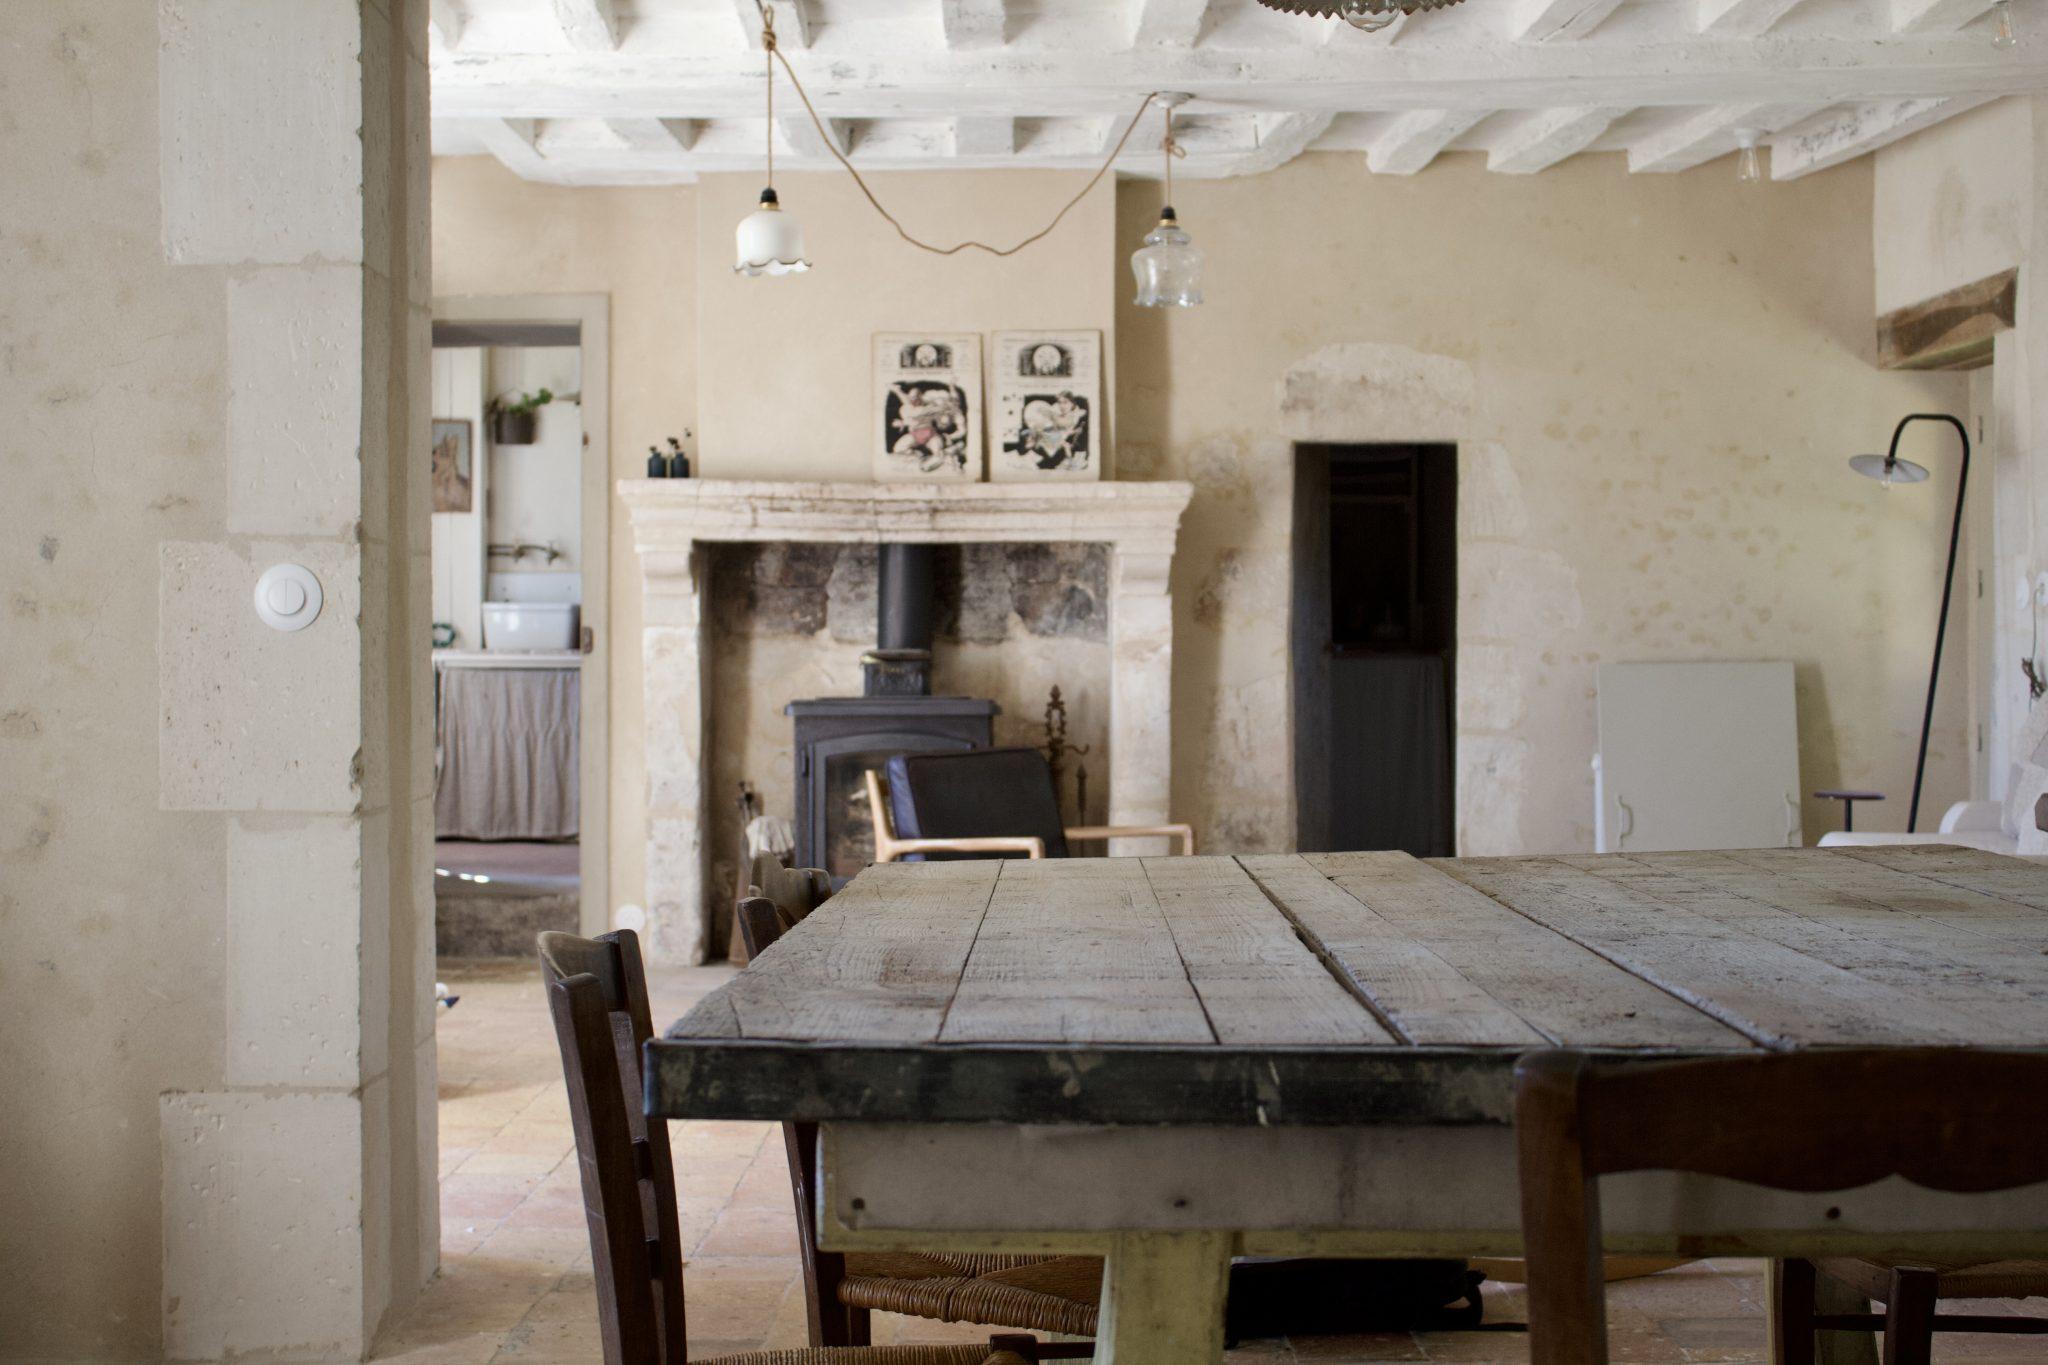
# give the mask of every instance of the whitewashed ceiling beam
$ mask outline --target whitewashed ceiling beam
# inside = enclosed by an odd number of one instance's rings
[[[1629,170],[1636,173],[1667,173],[1684,171],[1726,155],[1738,147],[1740,132],[1753,132],[1761,137],[1816,115],[1822,108],[1811,105],[1728,105],[1705,108],[1670,126],[1638,139],[1628,150]]]
[[[1535,42],[1577,39],[1591,33],[1619,7],[1621,0],[1522,0],[1509,13],[1509,30],[1512,37],[1522,42]]]
[[[1770,140],[1772,178],[1778,180],[1789,180],[1839,165],[1937,124],[1987,102],[1983,97],[1948,99],[1907,99],[1854,106],[1818,124],[1801,126]]]
[[[607,119],[604,124],[618,139],[621,145],[633,150],[672,155],[688,151],[696,141],[697,127],[691,120],[669,119],[636,119]]]
[[[531,119],[479,119],[471,121],[469,125],[474,134],[491,155],[512,172],[527,180],[552,180],[554,170],[536,147],[541,123]]]
[[[1130,0],[1132,41],[1135,47],[1191,49],[1200,39],[1210,0]]]
[[[806,113],[799,109],[792,113],[778,113],[776,123],[785,143],[796,156],[824,163],[833,161],[831,146],[844,155],[851,149],[851,134],[845,120],[821,119],[824,129],[823,135]]]
[[[1336,117],[1332,112],[1258,114],[1253,117],[1256,147],[1232,162],[1225,174],[1232,176],[1253,175],[1276,169],[1299,157],[1314,140],[1327,131]]]
[[[790,53],[821,111],[840,117],[950,117],[964,111],[1023,117],[1098,117],[1126,112],[1148,90],[1181,89],[1197,96],[1189,115],[1204,113],[1204,101],[1294,112],[1534,109],[1552,106],[1563,92],[1585,107],[1680,107],[1746,103],[1835,104],[1895,99],[2032,93],[2048,87],[2048,25],[2026,27],[2016,51],[1998,52],[1976,34],[1899,36],[1847,40],[1773,35],[1736,42],[1616,43],[1600,35],[1577,42],[1417,44],[1365,51],[1307,46],[1220,59],[1203,50],[1063,51],[1056,62],[1016,44],[975,52],[913,50],[882,57]],[[761,71],[758,53],[696,49],[676,52],[470,54],[434,65],[436,115],[503,117],[740,117],[760,108]]]
[[[460,43],[463,30],[463,16],[452,0],[428,0],[428,21],[430,41],[451,52]]]
[[[1016,133],[1015,120],[1005,117],[960,117],[952,120],[953,151],[956,157],[1010,157],[1016,150]]]
[[[969,50],[1001,47],[1006,39],[1007,21],[1007,0],[938,0],[944,44],[950,49]]]
[[[613,0],[552,0],[552,7],[563,38],[571,49],[580,52],[611,52],[619,46],[619,27]]]
[[[761,3],[772,11],[778,47],[787,50],[801,50],[810,47],[811,31],[808,12],[803,0],[733,0],[736,16],[747,48],[756,51],[761,49],[762,26]]]
[[[1891,9],[1893,29],[1901,33],[1933,33],[1954,31],[1971,23],[1991,9],[1995,0],[1892,0]]]
[[[1509,174],[1534,174],[1578,153],[1600,137],[1624,111],[1616,108],[1574,107],[1531,112],[1513,124],[1489,150],[1488,170]]]
[[[1696,25],[1700,34],[1730,38],[1749,38],[1764,34],[1803,0],[1697,0]]]
[[[1449,144],[1487,117],[1487,111],[1415,110],[1400,115],[1367,149],[1368,169],[1377,174],[1413,175],[1425,169]]]

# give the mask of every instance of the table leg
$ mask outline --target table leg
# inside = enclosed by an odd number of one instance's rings
[[[1107,1255],[1099,1320],[1097,1365],[1219,1365],[1223,1358],[1223,1315],[1233,1237],[1227,1232],[1117,1233]]]
[[[1865,1332],[1822,1331],[1816,1334],[1816,1365],[1878,1365],[1879,1359],[1874,1334]],[[1844,1284],[1822,1275],[1817,1277],[1814,1296],[1816,1312],[1820,1314],[1868,1314],[1872,1304]]]

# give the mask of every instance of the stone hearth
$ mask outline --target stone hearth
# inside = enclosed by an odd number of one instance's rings
[[[1169,578],[1180,518],[1193,492],[1184,482],[1117,482],[1039,486],[1012,484],[878,484],[627,479],[618,485],[630,517],[644,588],[643,650],[648,781],[647,918],[644,931],[650,955],[671,964],[701,961],[705,953],[705,851],[706,561],[698,546],[718,542],[934,543],[944,544],[1059,543],[1103,544],[1109,551],[1110,692],[1108,786],[1110,821],[1122,824],[1156,823],[1170,819],[1172,624]],[[1146,852],[1151,841],[1131,840],[1112,853]]]

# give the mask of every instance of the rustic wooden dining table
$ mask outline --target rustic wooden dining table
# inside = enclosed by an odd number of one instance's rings
[[[1232,1255],[1513,1256],[1520,1246],[1511,1110],[1511,1068],[1523,1052],[1560,1045],[1647,1059],[1840,1046],[2048,1047],[2048,866],[1949,846],[1420,861],[1398,853],[956,862],[873,866],[649,1046],[648,1112],[669,1118],[819,1121],[820,1244],[841,1251],[927,1248],[1106,1255],[1098,1361],[1217,1362],[1227,1268]],[[1609,1252],[1676,1255],[1977,1254],[1993,1257],[2048,1254],[2048,1185],[1993,1195],[1944,1195],[1894,1180],[1831,1195],[1791,1194],[1686,1174],[1640,1173],[1602,1181]]]

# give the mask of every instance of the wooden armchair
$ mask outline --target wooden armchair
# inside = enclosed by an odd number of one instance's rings
[[[1924,1050],[1842,1050],[1605,1067],[1569,1050],[1532,1053],[1517,1065],[1515,1109],[1533,1365],[1602,1365],[1607,1361],[1598,1176],[1644,1170],[1709,1174],[1774,1189],[1815,1193],[1856,1188],[1895,1174],[1926,1188],[1956,1193],[1997,1191],[2048,1180],[2048,1055]],[[1792,1260],[1774,1263],[1773,1360],[1788,1365],[1813,1365],[1818,1331],[1884,1331],[1885,1365],[1926,1365],[1935,1331],[2041,1333],[2048,1319],[1937,1315],[1939,1297],[2011,1296],[2048,1291],[2048,1262],[2005,1262],[1971,1267],[1861,1260],[1819,1262],[1820,1269],[1886,1302],[1885,1315],[1817,1313],[1814,1263]]]
[[[885,772],[867,771],[866,784],[873,823],[877,863],[893,862],[905,857],[1022,856],[1034,859],[1069,856],[1068,842],[1133,837],[1164,837],[1178,840],[1182,856],[1196,852],[1192,826],[1177,823],[1136,826],[1065,826],[1048,764],[1038,750],[1018,748],[903,755],[890,759]]]

